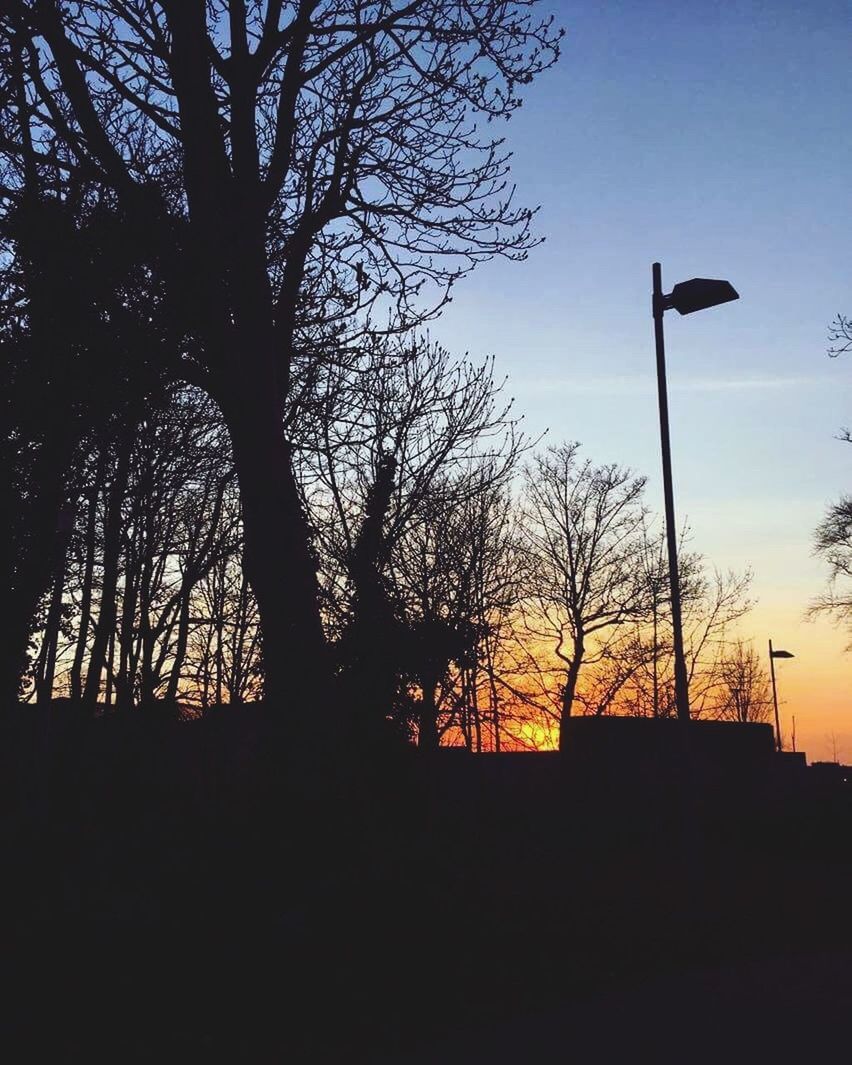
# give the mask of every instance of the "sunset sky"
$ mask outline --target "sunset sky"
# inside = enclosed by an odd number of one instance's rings
[[[763,650],[769,637],[797,657],[778,665],[784,729],[795,714],[798,745],[812,760],[834,756],[852,762],[852,653],[843,653],[849,636],[829,623],[805,620],[808,604],[825,586],[826,567],[812,556],[812,533],[828,502],[850,487],[851,446],[835,439],[841,427],[852,424],[852,362],[827,358],[827,326],[838,311],[852,312],[852,245],[849,217],[852,145],[846,131],[852,108],[852,11],[847,1],[567,2],[549,4],[567,30],[561,63],[532,87],[518,116],[507,129],[521,201],[542,206],[536,222],[546,241],[524,264],[488,263],[458,289],[454,303],[431,332],[451,349],[476,356],[493,353],[531,433],[549,429],[549,440],[580,439],[591,459],[624,463],[649,476],[648,503],[663,510],[650,300],[650,265],[662,261],[664,289],[693,276],[729,278],[742,296],[738,302],[687,317],[665,315],[676,507],[693,530],[693,546],[720,567],[754,570],[753,592],[759,601],[742,630]]]

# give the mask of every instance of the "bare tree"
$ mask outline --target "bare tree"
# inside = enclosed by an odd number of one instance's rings
[[[551,640],[553,651],[565,667],[559,714],[562,723],[571,714],[583,663],[604,655],[608,642],[625,623],[639,616],[645,604],[643,584],[639,578],[641,545],[638,535],[643,514],[641,498],[646,480],[614,465],[596,467],[588,460],[579,460],[577,443],[551,448],[534,458],[525,470],[525,541],[533,575],[527,622],[532,637]]]
[[[726,720],[742,722],[767,722],[772,713],[772,702],[769,685],[769,678],[760,656],[751,644],[736,639],[726,650],[719,663],[717,674],[717,693],[713,716]]]
[[[113,672],[108,659],[113,655],[117,616],[116,598],[118,589],[122,543],[122,509],[127,492],[132,441],[124,435],[117,444],[117,453],[111,476],[105,490],[108,494],[104,512],[102,571],[99,604],[96,621],[93,631],[93,640],[82,698],[92,709],[96,705],[100,691],[102,673],[106,666],[112,678]]]
[[[525,444],[500,381],[494,381],[492,360],[455,359],[427,337],[407,336],[376,341],[360,374],[350,376],[343,372],[328,381],[325,413],[300,440],[300,472],[319,556],[325,620],[345,686],[342,701],[363,711],[362,719],[384,719],[395,704],[394,718],[409,723],[415,703],[399,694],[409,680],[421,694],[425,674],[428,699],[438,698],[433,715],[442,719],[434,739],[449,726],[443,706],[459,698],[457,678],[450,684],[447,673],[456,657],[444,653],[456,639],[462,622],[472,631],[471,616],[493,608],[490,562],[482,553],[496,548],[493,519]],[[474,604],[473,557],[478,555],[479,602]],[[429,645],[435,653],[434,668],[428,669],[422,654]],[[443,649],[437,649],[439,631],[445,637]],[[447,691],[434,697],[438,683]]]
[[[340,592],[350,572],[352,553],[379,480],[389,475],[381,506],[381,550],[386,557],[410,525],[437,482],[455,486],[459,504],[472,484],[469,473],[489,463],[495,484],[507,482],[526,443],[512,411],[512,401],[504,395],[505,381],[494,380],[492,359],[477,363],[466,357],[458,359],[426,336],[406,336],[375,341],[361,370],[350,377],[344,370],[328,380],[323,415],[307,426],[299,441],[299,475],[314,530],[317,549],[323,561],[324,602],[332,612],[347,614],[351,606]]]
[[[550,746],[566,710],[566,694],[571,693],[571,712],[585,715],[622,714],[664,717],[675,715],[673,655],[665,534],[648,523],[641,501],[641,480],[615,468],[591,490],[597,474],[591,463],[579,464],[576,444],[552,450],[527,471],[524,502],[527,550],[535,568],[521,612],[514,625],[514,637],[502,675],[505,716],[516,719],[512,730],[519,743]],[[683,548],[688,534],[681,535],[680,565],[686,658],[693,716],[712,715],[720,710],[720,664],[731,656],[731,632],[749,608],[750,574],[723,573],[710,569],[701,555]],[[591,577],[583,611],[574,607],[575,589],[582,591],[585,565]]]
[[[114,693],[120,706],[152,705],[161,700],[201,703],[193,686],[197,664],[188,651],[197,629],[214,630],[213,644],[228,697],[241,702],[257,680],[257,609],[237,563],[241,544],[240,511],[228,439],[218,411],[197,389],[172,390],[160,407],[151,409],[132,439],[123,434],[116,445],[101,443],[85,465],[91,477],[78,505],[75,556],[57,581],[45,622],[38,667],[45,699],[54,691],[50,669],[51,644],[55,649],[59,607],[73,638],[58,658],[57,686],[94,707],[102,697],[109,703]],[[213,570],[223,592],[213,614],[203,605]]]
[[[391,307],[404,327],[442,305],[459,276],[493,255],[523,256],[532,244],[529,210],[515,207],[507,181],[508,155],[474,118],[508,118],[520,103],[517,90],[556,59],[560,34],[534,16],[529,2],[416,0],[400,5],[384,0],[305,0],[251,4],[241,0],[80,0],[8,0],[5,18],[18,41],[25,82],[25,128],[4,141],[5,152],[27,166],[81,175],[109,190],[155,256],[187,338],[176,374],[208,390],[223,410],[232,441],[243,505],[245,569],[257,597],[269,653],[265,664],[270,697],[299,707],[301,682],[313,690],[327,671],[313,559],[293,468],[293,430],[330,337],[356,315]]]
[[[684,635],[691,716],[698,717],[713,712],[715,679],[720,662],[724,660],[736,625],[751,609],[752,603],[749,594],[752,576],[749,570],[739,574],[732,571],[721,571],[714,568],[709,575],[703,567],[698,573],[699,580],[693,598],[684,611]]]
[[[403,668],[414,689],[415,699],[406,705],[415,722],[419,746],[433,749],[451,729],[469,749],[482,750],[486,741],[500,749],[500,700],[498,677],[502,662],[502,649],[521,590],[523,573],[505,477],[492,461],[457,476],[456,483],[437,483],[421,504],[417,517],[397,544],[388,566],[393,600],[406,633]]]
[[[238,555],[220,557],[195,589],[192,598],[192,624],[187,655],[187,669],[183,691],[183,700],[204,710],[224,702],[237,705],[257,699],[261,694],[262,665],[260,656],[259,627],[256,603],[238,561]]]
[[[4,512],[10,515],[3,542],[7,637],[0,658],[6,694],[13,694],[22,666],[22,654],[36,602],[50,581],[57,553],[57,531],[64,506],[73,502],[79,490],[87,452],[96,438],[115,438],[133,422],[141,406],[160,391],[156,365],[159,342],[150,285],[133,258],[116,239],[117,221],[109,205],[92,201],[79,186],[66,190],[67,199],[42,199],[40,186],[26,188],[12,208],[5,204],[0,227],[4,264],[0,276],[0,327],[3,339],[2,474]]]
[[[845,315],[839,313],[829,327],[829,345],[828,353],[830,357],[835,358],[847,353],[852,349],[852,319]]]
[[[810,605],[809,616],[827,615],[839,623],[849,626],[852,622],[852,496],[845,494],[827,508],[824,518],[815,531],[815,552],[828,564],[829,570],[828,588]],[[852,319],[839,313],[829,328],[829,357],[836,358],[852,351]],[[841,431],[840,440],[852,444],[852,430],[846,428]]]
[[[107,449],[102,441],[96,441],[95,450],[89,476],[84,478],[84,491],[85,523],[79,538],[80,563],[79,584],[80,588],[79,603],[79,623],[73,658],[69,673],[69,695],[76,702],[82,698],[82,670],[92,624],[92,612],[94,589],[94,574],[97,552],[98,510],[105,483],[107,460]]]
[[[466,744],[470,749],[483,750],[486,743],[497,753],[502,749],[505,726],[503,715],[504,678],[511,661],[509,650],[513,645],[518,606],[525,591],[526,565],[519,538],[517,510],[509,490],[494,482],[486,468],[482,490],[471,498],[461,517],[469,539],[470,578],[466,585],[470,601],[466,609],[468,617],[473,620],[477,641],[476,654],[469,658],[459,677],[461,714],[459,725]]]
[[[847,625],[852,623],[852,496],[842,496],[839,501],[830,506],[823,520],[817,528],[815,536],[815,550],[829,565],[829,584],[827,590],[811,605],[810,614],[826,614]]]
[[[239,512],[233,497],[234,469],[218,410],[196,390],[177,390],[163,408],[149,415],[139,427],[132,454],[123,528],[124,551],[122,616],[119,628],[120,666],[116,681],[127,700],[149,705],[166,692],[175,698],[186,651],[193,591],[219,559],[237,552]]]

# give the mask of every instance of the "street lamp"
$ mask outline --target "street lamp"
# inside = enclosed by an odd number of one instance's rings
[[[652,305],[655,333],[657,375],[666,523],[675,665],[675,690],[678,719],[685,723],[689,721],[689,707],[688,686],[683,641],[671,459],[663,325],[663,314],[668,309],[675,309],[682,315],[740,298],[728,281],[696,278],[675,285],[671,293],[664,296],[661,279],[661,265],[655,262],[652,267],[653,290]]]
[[[771,638],[769,641],[769,652],[773,697],[776,732],[776,748],[778,752],[782,752],[782,739],[778,706],[774,660],[777,658],[794,658],[793,654],[785,650],[773,650]]]

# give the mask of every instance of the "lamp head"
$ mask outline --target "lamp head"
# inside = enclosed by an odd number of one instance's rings
[[[673,308],[683,315],[738,299],[739,295],[728,281],[700,278],[696,278],[676,284],[666,300],[666,306]]]

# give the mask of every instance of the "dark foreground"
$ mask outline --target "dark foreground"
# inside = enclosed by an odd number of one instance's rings
[[[843,787],[735,778],[689,787],[679,780],[634,781],[621,774],[571,774],[557,756],[420,759],[414,751],[330,746],[318,754],[258,710],[242,710],[187,726],[141,719],[75,722],[68,716],[13,712],[0,725],[3,973],[9,988],[2,1000],[3,1043],[19,1060],[81,1060],[107,1052],[116,1062],[228,1058],[239,1061],[348,1062],[532,1062],[612,1060],[751,1061],[792,1054],[814,1061],[849,1046],[852,991],[852,803]]]

